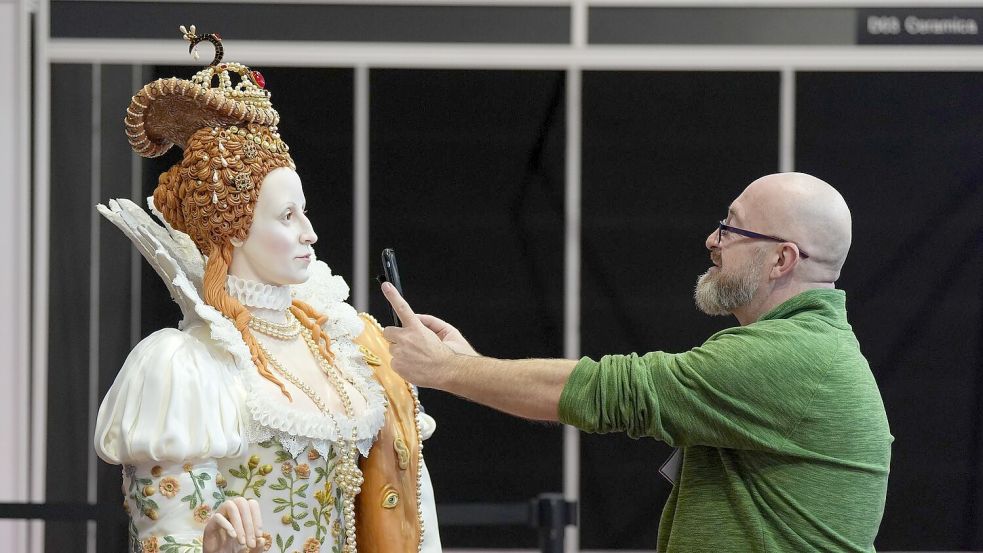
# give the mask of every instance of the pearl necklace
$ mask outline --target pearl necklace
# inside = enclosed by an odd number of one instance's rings
[[[291,340],[297,337],[301,332],[302,325],[290,311],[286,311],[287,323],[278,323],[252,315],[248,323],[249,328],[256,331],[279,340]]]
[[[300,332],[319,367],[327,376],[341,399],[346,416],[352,421],[352,435],[350,440],[345,440],[340,436],[341,428],[333,413],[328,409],[319,395],[308,385],[288,370],[257,340],[259,347],[274,370],[283,376],[308,396],[323,414],[331,419],[339,433],[339,445],[341,450],[336,471],[337,483],[342,492],[345,539],[342,551],[346,553],[357,553],[357,547],[355,521],[355,506],[356,498],[364,481],[361,470],[358,466],[357,427],[351,400],[346,390],[339,370],[324,358],[314,340],[310,330],[302,327]],[[265,334],[265,327],[255,329]],[[294,322],[299,324],[295,317]]]

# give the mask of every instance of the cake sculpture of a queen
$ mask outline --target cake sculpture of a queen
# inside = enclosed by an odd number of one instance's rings
[[[125,131],[135,152],[148,158],[162,155],[175,144],[184,151],[181,160],[162,175],[147,207],[159,221],[129,200],[112,200],[98,210],[125,233],[162,278],[184,315],[177,328],[162,329],[144,338],[129,355],[99,409],[94,444],[99,457],[122,467],[124,506],[130,517],[130,551],[187,553],[247,551],[369,553],[440,551],[431,482],[422,455],[423,441],[434,431],[434,421],[421,410],[415,389],[391,370],[388,346],[376,321],[347,305],[348,285],[313,254],[312,244],[318,239],[306,214],[303,186],[278,128],[279,118],[262,75],[238,63],[222,62],[224,51],[218,34],[198,34],[193,26],[181,30],[193,53],[206,40],[215,46],[215,60],[189,80],[174,78],[151,81],[134,95],[125,116]]]

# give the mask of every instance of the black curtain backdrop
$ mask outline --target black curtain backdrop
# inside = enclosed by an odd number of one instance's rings
[[[854,212],[854,244],[841,281],[852,324],[880,384],[895,440],[887,507],[877,544],[879,550],[983,550],[983,319],[983,205],[981,148],[983,73],[797,73],[795,166],[837,186]],[[371,262],[382,247],[396,247],[409,299],[418,311],[435,313],[458,325],[482,353],[507,357],[562,355],[563,301],[565,77],[556,71],[372,70],[370,80]],[[692,305],[692,286],[708,265],[704,239],[748,181],[778,169],[780,76],[773,72],[593,72],[583,77],[583,231],[581,339],[585,355],[692,348],[734,320],[701,316]],[[130,94],[131,66],[102,66],[101,135],[92,134],[92,67],[58,64],[52,68],[52,165],[48,500],[85,502],[88,437],[87,402],[89,279],[92,136],[100,136],[102,199],[129,195],[129,152],[120,123]],[[561,428],[517,420],[441,393],[424,390],[422,400],[439,425],[426,450],[439,502],[518,501],[562,487]],[[348,280],[352,277],[353,70],[260,68],[264,72],[301,177],[319,236],[317,254]],[[669,487],[656,472],[669,450],[661,443],[615,436],[582,437],[582,543],[585,548],[654,548],[659,515]],[[99,393],[104,394],[132,345],[128,332],[130,247],[114,228],[101,221]],[[524,528],[441,528],[446,547],[534,547],[536,534]],[[142,335],[177,323],[179,314],[156,275],[144,264],[140,298]],[[85,551],[84,524],[50,523],[45,534],[49,551]],[[99,499],[105,509],[120,509],[119,469],[99,462]],[[144,163],[142,197],[151,193],[159,174],[178,158],[176,152]],[[120,529],[99,525],[99,551],[125,551]],[[157,76],[190,76],[194,67],[147,68],[140,83]],[[389,316],[379,294],[371,294],[371,311],[384,322]]]
[[[797,167],[825,178],[838,187],[853,210],[854,242],[839,285],[847,291],[849,317],[882,391],[895,441],[887,506],[878,542],[879,549],[983,549],[983,434],[983,323],[980,304],[983,297],[983,182],[983,119],[977,107],[983,88],[983,75],[968,73],[804,73],[798,78]]]

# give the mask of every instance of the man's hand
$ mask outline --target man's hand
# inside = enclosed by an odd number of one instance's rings
[[[262,526],[262,519],[259,504],[253,499],[247,500],[241,497],[224,501],[208,520],[205,526],[203,536],[203,553],[260,553],[265,550],[266,542],[263,537]]]
[[[460,331],[450,324],[436,317],[429,315],[419,314],[417,316],[424,325],[437,335],[441,342],[448,346],[455,353],[466,355],[475,356],[479,355],[470,344],[463,336]]]
[[[383,336],[391,343],[390,352],[393,356],[392,368],[406,380],[419,386],[442,389],[442,377],[446,375],[447,365],[458,349],[474,351],[455,328],[431,316],[427,320],[442,330],[451,343],[446,343],[414,313],[406,301],[402,298],[393,285],[387,282],[382,284],[382,291],[404,327],[385,327]]]

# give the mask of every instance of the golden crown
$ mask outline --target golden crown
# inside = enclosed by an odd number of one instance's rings
[[[188,80],[176,78],[158,79],[146,85],[133,96],[124,122],[129,143],[137,153],[145,157],[158,157],[175,145],[184,148],[189,137],[200,128],[236,126],[239,135],[250,124],[268,126],[275,135],[279,114],[273,108],[263,75],[242,64],[222,61],[224,53],[221,37],[216,33],[198,35],[195,25],[179,27],[184,39],[190,43],[189,52],[198,60],[197,46],[204,41],[215,46],[215,56],[211,63]],[[261,146],[266,146],[259,138],[246,136]],[[238,81],[233,84],[233,73]]]
[[[215,46],[215,54],[211,63],[192,77],[191,81],[203,87],[219,91],[228,98],[244,102],[262,108],[268,108],[272,106],[270,99],[270,92],[265,89],[266,84],[263,75],[258,71],[251,70],[245,65],[234,62],[221,63],[224,53],[220,35],[216,33],[212,33],[201,35],[196,34],[196,26],[191,24],[189,29],[183,25],[179,27],[184,39],[190,43],[189,52],[195,60],[199,60],[198,45],[203,42],[209,42]],[[231,74],[236,73],[239,82],[233,85]],[[212,86],[216,76],[218,80],[218,87]]]

